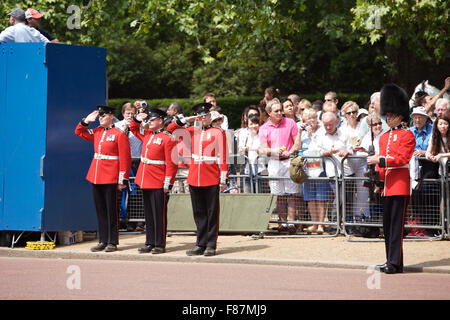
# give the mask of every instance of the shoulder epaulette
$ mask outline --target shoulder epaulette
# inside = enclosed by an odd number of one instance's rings
[[[167,131],[163,131],[163,133],[164,133],[170,137],[170,138],[175,139],[175,136],[169,132]]]

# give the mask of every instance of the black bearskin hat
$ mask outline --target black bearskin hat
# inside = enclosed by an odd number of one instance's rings
[[[387,113],[391,113],[403,116],[403,121],[409,121],[409,99],[404,89],[401,88],[395,84],[385,84],[381,90],[380,97],[380,114],[384,117]]]

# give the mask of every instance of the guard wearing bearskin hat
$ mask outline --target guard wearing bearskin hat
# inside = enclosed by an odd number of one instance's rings
[[[403,272],[403,257],[402,244],[404,229],[405,216],[410,195],[410,184],[409,163],[414,151],[415,145],[415,140],[414,136],[410,130],[402,125],[403,122],[407,122],[409,118],[408,97],[405,91],[401,88],[394,84],[387,84],[381,89],[380,104],[380,111],[381,115],[386,117],[386,121],[390,129],[381,136],[379,142],[379,154],[367,157],[367,161],[369,165],[375,164],[381,180],[385,183],[382,189],[383,209],[383,225],[387,260],[385,264],[379,265],[375,269],[388,274],[399,273]]]

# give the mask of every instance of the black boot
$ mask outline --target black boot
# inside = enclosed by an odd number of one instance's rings
[[[107,246],[107,244],[105,243],[99,243],[99,244],[95,246],[90,249],[92,252],[96,252],[103,251]]]
[[[190,250],[186,251],[186,254],[189,256],[199,255],[203,255],[204,251],[205,251],[205,247],[196,246],[195,248]]]

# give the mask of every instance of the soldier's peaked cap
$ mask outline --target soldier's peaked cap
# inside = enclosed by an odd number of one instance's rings
[[[95,107],[99,110],[102,114],[114,114],[115,108],[113,107],[108,106],[104,105],[99,105]]]
[[[212,104],[204,102],[197,104],[192,107],[192,109],[196,115],[204,115],[208,114],[210,109],[212,106]]]
[[[165,119],[163,118],[167,116],[167,113],[164,111],[157,108],[149,108],[148,111],[148,121],[153,120],[157,118],[160,118]]]

